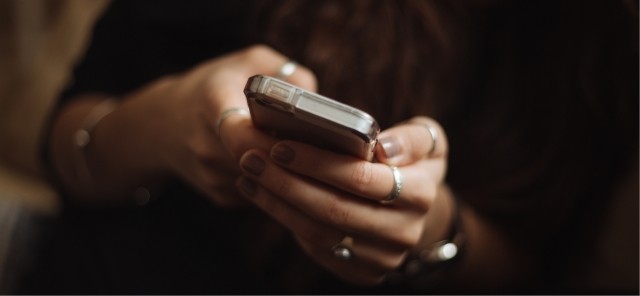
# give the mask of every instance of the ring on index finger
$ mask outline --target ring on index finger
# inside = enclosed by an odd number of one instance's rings
[[[222,124],[225,120],[231,116],[236,114],[244,116],[249,116],[250,114],[249,110],[247,108],[239,107],[234,107],[225,110],[221,113],[216,123],[215,130],[218,136],[220,136],[220,129]]]

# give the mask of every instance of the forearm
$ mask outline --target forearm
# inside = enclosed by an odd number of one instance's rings
[[[158,176],[153,176],[154,168],[151,152],[143,153],[144,149],[135,138],[140,136],[135,123],[137,119],[129,114],[126,105],[118,105],[112,110],[107,109],[103,103],[107,96],[100,94],[80,95],[60,110],[54,120],[49,143],[48,151],[53,171],[58,177],[64,190],[71,196],[81,202],[100,202],[120,200],[130,198],[137,187],[153,181]],[[87,132],[87,123],[91,121],[97,121]],[[88,144],[83,147],[81,143],[88,140]],[[84,132],[88,134],[79,135]]]

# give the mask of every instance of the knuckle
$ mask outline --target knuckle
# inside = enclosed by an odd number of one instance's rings
[[[272,51],[269,47],[263,44],[259,44],[248,47],[244,52],[244,54],[247,59],[251,61],[261,60],[268,52]]]
[[[192,74],[199,78],[198,81],[193,81],[197,87],[201,87],[207,90],[215,90],[220,89],[225,87],[227,85],[219,78],[223,77],[227,77],[233,74],[236,71],[232,69],[234,68],[222,66],[215,63],[212,63],[207,65],[203,65],[201,69],[198,69],[199,71]]]
[[[276,194],[280,196],[287,196],[291,193],[292,187],[292,182],[286,178],[277,178],[277,180],[275,181],[273,189]]]
[[[415,198],[414,204],[416,208],[427,211],[429,210],[438,193],[437,186],[434,182],[426,181],[419,184],[418,192],[421,194]]]
[[[421,224],[417,223],[405,228],[401,231],[396,232],[397,234],[393,239],[394,243],[400,246],[405,249],[411,249],[416,246],[419,242],[422,234],[422,229]]]
[[[305,67],[299,67],[296,77],[297,82],[302,86],[311,90],[314,91],[317,89],[317,81],[315,76],[310,70]]]
[[[327,216],[325,217],[332,225],[343,225],[347,224],[350,219],[350,214],[348,210],[339,203],[332,200],[329,204],[328,209],[325,214]]]
[[[198,99],[198,103],[202,103],[203,108],[199,111],[204,113],[206,112],[211,112],[208,110],[217,110],[218,106],[218,102],[217,98],[222,97],[226,91],[225,88],[218,88],[215,84],[217,83],[212,79],[208,79],[203,83],[204,89],[203,95],[199,101]],[[216,116],[219,114],[215,114]]]
[[[214,160],[215,157],[207,145],[203,145],[202,141],[192,139],[187,141],[187,148],[196,160],[201,163],[208,163]]]
[[[359,162],[355,167],[352,173],[352,179],[353,183],[356,187],[356,189],[362,192],[374,182],[373,169],[371,163],[365,162]]]

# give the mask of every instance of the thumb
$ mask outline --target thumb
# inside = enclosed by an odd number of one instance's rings
[[[441,126],[433,119],[421,116],[410,119],[382,132],[378,138],[378,143],[376,147],[376,157],[378,161],[391,165],[400,166],[409,164],[425,158],[445,158],[448,150],[448,144],[446,136]]]

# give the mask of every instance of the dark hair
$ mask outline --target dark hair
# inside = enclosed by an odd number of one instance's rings
[[[317,76],[321,93],[367,110],[386,127],[415,115],[433,116],[443,124],[450,141],[450,160],[447,181],[459,196],[520,240],[524,246],[544,252],[549,245],[561,239],[569,244],[576,244],[588,238],[589,227],[596,225],[606,208],[606,200],[619,178],[638,167],[638,1],[468,1],[463,4],[450,1],[348,1],[340,0],[312,1],[265,1],[251,28],[263,41],[312,69]],[[568,254],[557,252],[547,259],[554,260]]]
[[[438,100],[430,100],[435,94],[449,89],[445,80],[451,75],[443,75],[445,71],[452,71],[453,51],[451,38],[454,34],[444,31],[451,28],[443,23],[451,20],[437,14],[434,1],[267,1],[260,11],[269,11],[268,7],[277,7],[274,13],[257,16],[258,24],[251,27],[265,29],[263,40],[280,51],[295,58],[314,71],[318,77],[320,93],[353,104],[373,114],[385,127],[418,112],[414,110],[433,110]],[[431,77],[429,73],[440,73]]]

